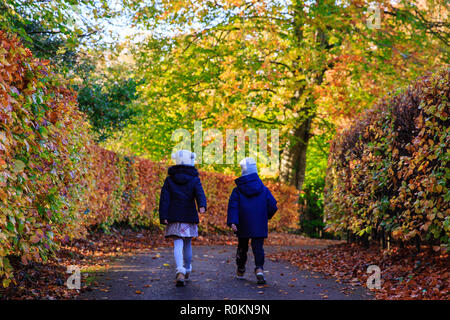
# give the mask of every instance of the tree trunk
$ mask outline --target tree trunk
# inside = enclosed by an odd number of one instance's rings
[[[290,133],[290,138],[284,150],[281,155],[280,168],[280,180],[285,183],[294,186],[301,191],[305,179],[306,163],[306,153],[311,130],[312,122],[315,116],[315,111],[316,107],[312,96],[308,96],[299,113],[303,114],[298,121],[298,125],[293,128]],[[319,85],[322,83],[324,74],[327,67],[324,62],[326,61],[323,57],[319,57],[318,65],[322,65],[323,68],[310,70],[305,68],[298,59],[292,62],[297,74],[305,75],[309,79],[309,83],[302,81],[298,81],[298,87],[291,101],[293,106],[298,104],[303,94],[312,95],[310,88],[315,84]],[[305,45],[304,32],[304,27],[307,23],[304,0],[298,0],[293,2],[293,12],[294,42],[300,48]],[[324,29],[318,27],[314,39],[314,44],[317,48],[318,52],[329,50],[328,39]]]
[[[305,177],[306,163],[306,154],[310,133],[312,117],[309,117],[301,124],[296,128],[291,130],[292,139],[291,138],[281,156],[280,169],[280,180],[285,183],[294,186],[299,190],[301,190]]]

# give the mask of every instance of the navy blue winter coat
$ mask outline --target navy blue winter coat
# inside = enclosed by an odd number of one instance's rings
[[[199,219],[197,211],[200,207],[204,207],[206,210],[206,199],[197,169],[195,167],[186,165],[176,165],[168,168],[168,176],[165,181],[161,191],[159,206],[159,215],[161,224],[165,219],[169,222],[177,222],[198,223]]]
[[[268,235],[268,220],[271,219],[277,210],[277,202],[267,187],[262,182],[257,173],[246,175],[235,180],[236,185],[231,194],[228,205],[227,221],[227,225],[235,224],[237,227],[237,236],[240,238],[253,238],[262,237],[266,238]]]

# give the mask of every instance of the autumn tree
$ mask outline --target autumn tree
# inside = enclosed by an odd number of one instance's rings
[[[282,151],[280,179],[301,189],[304,180],[308,142],[314,134],[319,122],[359,111],[381,95],[428,70],[448,61],[447,23],[431,19],[430,7],[404,1],[393,4],[389,1],[378,1],[375,10],[370,10],[370,1],[267,1],[245,0],[162,1],[149,4],[129,0],[125,2],[132,11],[135,23],[152,30],[152,36],[138,44],[135,52],[138,68],[146,84],[142,86],[141,107],[148,113],[148,118],[128,131],[130,151],[138,149],[140,153],[167,153],[172,127],[192,127],[193,120],[202,120],[205,128],[212,127],[228,128],[239,127],[278,127],[281,133]],[[381,25],[367,25],[369,14],[376,14],[380,8]],[[444,7],[444,1],[434,1],[432,5]],[[154,150],[154,143],[160,143],[160,149]],[[154,132],[157,142],[151,138]]]
[[[51,60],[52,69],[62,73],[67,77],[73,78],[75,69],[79,67],[80,50],[94,47],[99,50],[107,45],[116,41],[117,36],[106,32],[108,24],[120,15],[122,6],[108,0],[82,0],[78,1],[70,0],[0,0],[0,29],[9,33],[19,35],[22,44],[30,49],[36,58]]]

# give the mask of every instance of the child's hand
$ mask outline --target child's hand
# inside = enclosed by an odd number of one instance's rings
[[[231,224],[231,229],[232,227],[233,232],[237,232],[237,226],[235,224]]]
[[[200,213],[203,213],[207,210],[203,207],[200,207],[199,209]]]

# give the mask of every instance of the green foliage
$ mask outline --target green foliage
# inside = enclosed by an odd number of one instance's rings
[[[53,35],[63,42],[67,48],[74,48],[80,44],[80,41],[88,35],[92,35],[100,30],[98,22],[100,18],[113,17],[119,13],[114,11],[107,0],[39,0],[35,1],[23,0],[0,0],[0,29],[16,34],[25,41],[31,43],[35,35],[48,36]]]
[[[137,43],[133,51],[142,84],[138,89],[140,98],[137,103],[142,110],[140,118],[104,144],[110,149],[123,152],[131,152],[157,160],[167,158],[174,144],[170,138],[175,128],[186,128],[192,132],[194,120],[202,120],[204,129],[215,128],[223,131],[229,128],[276,128],[280,130],[281,149],[285,147],[292,130],[309,118],[313,119],[313,131],[323,119],[349,117],[366,108],[379,96],[415,78],[426,70],[433,69],[447,59],[448,44],[439,39],[440,32],[434,25],[420,20],[431,18],[431,11],[402,0],[395,6],[387,0],[382,2],[383,9],[390,13],[385,15],[380,29],[369,29],[366,24],[369,1],[358,3],[351,1],[244,1],[226,0],[219,2],[203,0],[194,2],[182,0],[146,3],[139,1],[127,0],[127,8],[132,12],[134,23],[152,30],[151,36]]]
[[[132,79],[120,79],[110,84],[91,83],[87,86],[79,87],[75,85],[78,95],[78,103],[80,110],[87,114],[92,125],[93,130],[99,134],[98,139],[100,141],[104,140],[115,131],[122,129],[130,118],[137,113],[130,105],[136,98],[136,82]]]
[[[323,121],[320,126],[321,131],[317,132],[309,141],[307,152],[307,165],[305,175],[305,179],[300,196],[300,210],[301,212],[299,221],[300,225],[300,230],[309,236],[314,237],[321,237],[326,236],[324,229],[325,225],[323,221],[323,198],[325,183],[325,177],[329,152],[329,144],[335,132],[333,124],[327,121]]]
[[[117,17],[123,13],[117,8],[116,4],[112,4],[109,0],[38,0],[34,1],[26,0],[0,0],[0,30],[4,30],[19,36],[23,45],[31,50],[36,58],[51,60],[53,69],[66,76],[73,76],[73,71],[76,67],[80,49],[94,46],[98,47],[106,44],[108,39],[112,39],[112,34],[107,38],[105,33],[106,19]]]
[[[104,51],[99,48],[85,52],[80,53],[76,68],[74,72],[76,76],[74,87],[78,94],[77,99],[80,110],[87,114],[98,141],[102,141],[117,131],[122,129],[126,124],[131,124],[133,119],[138,120],[140,113],[138,108],[134,103],[138,97],[137,90],[139,83],[134,77],[132,64],[125,61],[127,57],[122,56],[117,52],[122,49],[119,45],[114,51]]]
[[[40,59],[50,60],[54,69],[61,73],[66,72],[75,66],[77,55],[75,47],[69,48],[65,39],[58,34],[56,34],[51,30],[44,30],[41,24],[36,21],[28,21],[24,22],[20,20],[16,19],[11,22],[14,25],[13,29],[19,29],[24,31],[27,35],[26,39],[22,38],[23,45],[31,50],[34,56]]]

